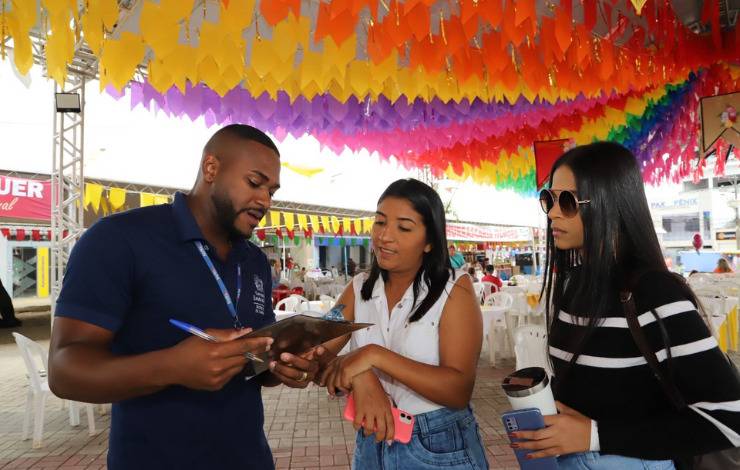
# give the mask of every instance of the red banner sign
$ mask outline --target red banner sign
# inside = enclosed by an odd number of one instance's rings
[[[0,219],[22,219],[40,221],[49,221],[51,217],[51,183],[49,179],[45,181],[10,177],[0,175]]]
[[[532,236],[529,228],[523,227],[503,227],[474,225],[470,224],[447,223],[447,239],[451,241],[467,241],[490,242],[525,241],[530,241]]]

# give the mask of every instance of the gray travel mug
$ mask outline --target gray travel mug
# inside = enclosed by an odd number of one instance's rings
[[[502,387],[508,399],[510,404],[514,410],[529,408],[538,408],[543,415],[556,415],[557,411],[554,398],[552,392],[549,378],[545,370],[540,367],[531,367],[515,371],[506,377],[502,383]]]

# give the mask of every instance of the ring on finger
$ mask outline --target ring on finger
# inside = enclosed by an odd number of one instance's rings
[[[302,374],[302,376],[297,380],[300,382],[305,382],[307,380],[308,376],[308,372],[304,371]]]

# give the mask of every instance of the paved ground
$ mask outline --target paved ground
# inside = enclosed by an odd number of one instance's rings
[[[53,398],[47,402],[44,432],[44,446],[40,449],[31,449],[31,440],[21,441],[21,434],[26,388],[25,370],[9,330],[0,330],[0,469],[45,469],[88,470],[105,468],[110,415],[96,413],[97,436],[89,436],[83,413],[80,426],[70,427],[67,412],[61,409],[61,400]],[[278,469],[349,469],[354,443],[354,431],[350,424],[341,419],[342,401],[330,399],[324,390],[311,386],[305,390],[295,390],[284,387],[264,389],[265,427]],[[473,398],[473,404],[492,469],[518,469],[499,418],[500,413],[509,407],[500,389],[501,379],[512,370],[512,362],[505,368],[493,369],[481,362]],[[49,313],[26,312],[18,315],[24,322],[21,333],[48,347],[49,334]]]
[[[31,449],[31,440],[21,441],[21,434],[25,395],[27,388],[25,370],[9,330],[0,330],[0,469],[44,469],[89,470],[105,468],[110,415],[97,409],[96,418],[97,435],[89,436],[84,415],[80,426],[70,427],[67,412],[61,409],[61,400],[53,398],[47,402],[43,449]],[[343,401],[331,400],[323,389],[311,386],[305,390],[294,390],[282,386],[264,390],[265,427],[278,469],[349,469],[354,443],[354,431],[350,424],[340,418]],[[500,413],[508,409],[508,404],[500,389],[501,379],[512,370],[512,362],[502,364],[503,368],[490,368],[483,360],[479,367],[473,402],[491,469],[518,469],[499,418]],[[49,315],[42,312],[25,312],[18,315],[24,322],[21,333],[48,347],[49,329]],[[740,355],[734,354],[732,359],[740,365]]]

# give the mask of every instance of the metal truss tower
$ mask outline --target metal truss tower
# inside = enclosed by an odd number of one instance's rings
[[[51,176],[52,189],[51,240],[51,310],[53,315],[57,298],[61,289],[62,281],[72,248],[84,229],[83,217],[84,205],[84,134],[85,76],[70,73],[63,91],[57,84],[55,88],[57,93],[77,93],[80,97],[80,112],[60,112],[54,107],[53,164]]]

